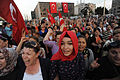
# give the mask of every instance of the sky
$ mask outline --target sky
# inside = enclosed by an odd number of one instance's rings
[[[24,19],[26,18],[26,15],[30,20],[31,18],[31,11],[35,11],[34,10],[38,2],[68,2],[76,4],[75,5],[81,2],[79,1],[81,0],[14,0],[14,1],[19,9]],[[96,4],[96,7],[101,7],[99,6],[103,7],[104,5],[104,0],[82,0],[82,2],[88,3],[92,3]],[[109,10],[111,8],[112,4],[112,0],[105,0],[105,4],[107,9]]]

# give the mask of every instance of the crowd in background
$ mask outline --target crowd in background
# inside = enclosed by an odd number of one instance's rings
[[[0,26],[0,80],[88,80],[97,80],[101,79],[114,80],[120,80],[120,21],[117,16],[102,17],[104,16],[98,17],[93,17],[91,16],[86,18],[78,16],[78,18],[75,18],[71,19],[67,17],[63,17],[64,21],[64,23],[60,26],[59,20],[56,20],[55,24],[51,25],[50,21],[46,18],[41,19],[34,19],[26,22],[26,26],[28,31],[27,35],[23,30],[21,40],[18,45],[13,39],[12,36],[12,25],[6,22],[5,22],[1,25]]]

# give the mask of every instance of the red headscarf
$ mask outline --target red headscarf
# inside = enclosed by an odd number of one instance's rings
[[[77,56],[78,52],[78,41],[77,37],[75,33],[71,31],[66,31],[62,33],[60,37],[59,44],[59,49],[57,53],[52,56],[51,60],[56,60],[67,61],[71,61]],[[61,48],[61,44],[62,40],[66,34],[68,34],[72,41],[73,47],[74,48],[73,53],[69,56],[64,56],[64,54],[62,52]]]

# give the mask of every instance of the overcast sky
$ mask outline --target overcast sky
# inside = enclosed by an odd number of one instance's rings
[[[38,2],[70,2],[75,3],[75,5],[81,2],[79,1],[81,0],[14,0],[19,9],[22,14],[23,18],[24,16],[24,19],[27,14],[30,20],[31,16],[31,10],[32,12],[35,8]],[[92,3],[96,4],[96,7],[102,6],[102,8],[104,4],[104,0],[82,0],[82,2],[88,3]],[[112,0],[106,0],[106,5],[107,9],[110,9],[112,5]]]

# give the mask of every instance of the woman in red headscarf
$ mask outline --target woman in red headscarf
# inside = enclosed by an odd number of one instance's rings
[[[83,58],[81,54],[78,54],[78,41],[77,37],[75,33],[71,31],[66,31],[62,33],[59,41],[59,51],[57,53],[53,55],[51,59],[52,63],[51,64],[50,77],[51,79],[49,80],[54,80],[56,77],[60,79],[58,80],[80,80],[84,79],[84,72],[85,64]]]

